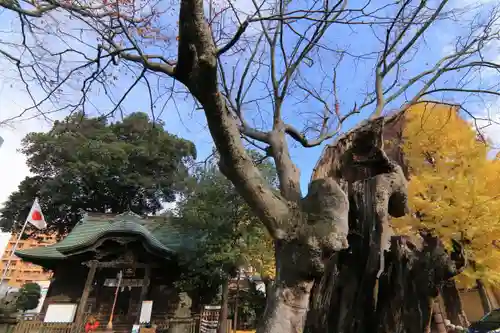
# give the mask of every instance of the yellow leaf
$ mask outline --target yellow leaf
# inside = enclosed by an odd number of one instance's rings
[[[493,160],[487,158],[488,146],[477,140],[476,133],[468,122],[460,117],[457,108],[446,105],[430,103],[420,103],[408,109],[403,135],[404,139],[403,148],[412,177],[409,184],[410,207],[412,214],[392,221],[399,234],[410,234],[423,227],[431,230],[443,240],[445,244],[450,244],[450,239],[465,237],[470,243],[467,247],[469,258],[475,262],[475,269],[469,267],[456,279],[466,286],[479,278],[490,284],[500,284],[500,250],[491,244],[500,239],[500,154]]]

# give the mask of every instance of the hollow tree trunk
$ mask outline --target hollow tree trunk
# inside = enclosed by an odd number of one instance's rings
[[[433,300],[437,293],[428,282],[428,275],[424,262],[418,261],[416,250],[412,245],[407,242],[407,239],[394,237],[392,241],[390,252],[386,256],[387,263],[386,272],[381,276],[378,306],[376,312],[379,328],[378,332],[396,332],[418,333],[425,332],[429,325],[431,317]]]
[[[435,237],[423,234],[420,244],[416,239],[413,243],[406,237],[393,237],[391,241],[391,249],[386,255],[386,268],[380,279],[379,301],[377,305],[375,325],[380,333],[420,333],[426,331],[430,322],[434,301],[438,294],[439,288],[443,282],[460,272],[466,264],[461,251],[462,249],[455,244],[456,249],[451,256],[446,251],[442,243]]]
[[[371,200],[377,191],[377,179],[354,184],[355,192],[351,198],[351,211],[349,244],[350,248],[335,255],[330,262],[330,271],[325,274],[315,290],[315,297],[312,301],[312,307],[309,321],[314,332],[366,332],[373,328],[375,303],[375,290],[378,272],[380,268],[380,255],[382,235],[384,226],[377,213],[376,202]],[[322,312],[327,308],[331,309],[326,313]],[[354,213],[359,209],[359,215]]]
[[[389,333],[422,333],[428,329],[432,312],[432,304],[440,284],[457,273],[459,267],[465,265],[461,248],[457,247],[457,254],[451,257],[438,240],[428,235],[421,235],[420,244],[414,244],[404,237],[391,237],[391,230],[388,222],[389,216],[400,217],[406,212],[406,182],[401,168],[385,155],[382,144],[383,119],[369,122],[347,134],[331,147],[329,158],[332,166],[328,174],[339,182],[348,193],[350,205],[349,214],[349,249],[334,254],[328,262],[323,276],[315,280],[311,298],[311,309],[308,315],[306,329],[307,333],[362,333],[366,332]],[[390,238],[390,251],[385,253]]]
[[[459,291],[454,280],[452,279],[445,282],[441,288],[441,295],[443,299],[446,313],[448,319],[452,324],[464,327],[469,327],[469,322],[465,313],[463,309],[462,303]]]
[[[385,266],[385,257],[380,257],[389,247],[389,242],[392,232],[388,222],[389,216],[401,217],[407,212],[406,180],[400,167],[388,159],[382,150],[380,137],[383,124],[382,119],[352,133],[352,136],[338,142],[336,160],[338,172],[333,173],[348,193],[350,205],[349,214],[349,249],[337,253],[330,259],[325,273],[322,278],[316,281],[307,327],[308,332],[334,332],[359,333],[375,330],[377,322],[375,312],[378,301],[379,287],[378,279]]]
[[[488,293],[485,286],[479,278],[476,282],[477,284],[477,288],[481,302],[483,309],[485,314],[489,313],[492,309],[491,301],[490,301]]]

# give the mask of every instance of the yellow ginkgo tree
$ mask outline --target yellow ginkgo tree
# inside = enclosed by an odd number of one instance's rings
[[[458,107],[449,105],[430,103],[419,103],[409,109],[405,118],[403,133],[403,149],[411,177],[409,185],[409,190],[411,214],[392,222],[400,234],[416,235],[422,229],[432,231],[446,243],[451,246],[451,239],[460,240],[465,246],[469,262],[465,271],[455,278],[464,286],[474,286],[478,281],[492,285],[500,285],[500,160],[496,158],[488,158],[489,147],[478,136],[472,125],[460,116]]]

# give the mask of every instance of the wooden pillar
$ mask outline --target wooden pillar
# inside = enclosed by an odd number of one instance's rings
[[[150,267],[149,265],[145,267],[145,272],[144,277],[138,304],[137,309],[136,324],[140,324],[140,315],[142,306],[142,302],[147,299],[146,298],[149,290],[151,271],[151,265]]]
[[[89,271],[87,277],[81,297],[79,303],[76,314],[73,328],[72,332],[82,332],[81,327],[83,323],[84,316],[87,302],[95,275],[97,267],[97,261],[93,260],[90,263]]]

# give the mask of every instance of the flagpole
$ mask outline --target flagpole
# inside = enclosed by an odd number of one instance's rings
[[[14,256],[14,253],[17,249],[17,247],[22,236],[24,232],[28,222],[28,218],[27,218],[21,230],[13,248],[12,249],[9,259],[5,268],[4,269],[0,282],[0,285],[2,285],[4,280],[6,276],[12,260]]]
[[[36,196],[35,199],[28,216],[25,220],[24,224],[11,251],[9,259],[5,267],[4,268],[2,276],[0,281],[0,285],[2,285],[7,275],[12,260],[14,256],[14,254],[23,235],[27,225],[30,220],[30,215],[31,215],[34,208],[38,207],[39,210],[38,198]],[[42,217],[43,219],[43,214]]]

